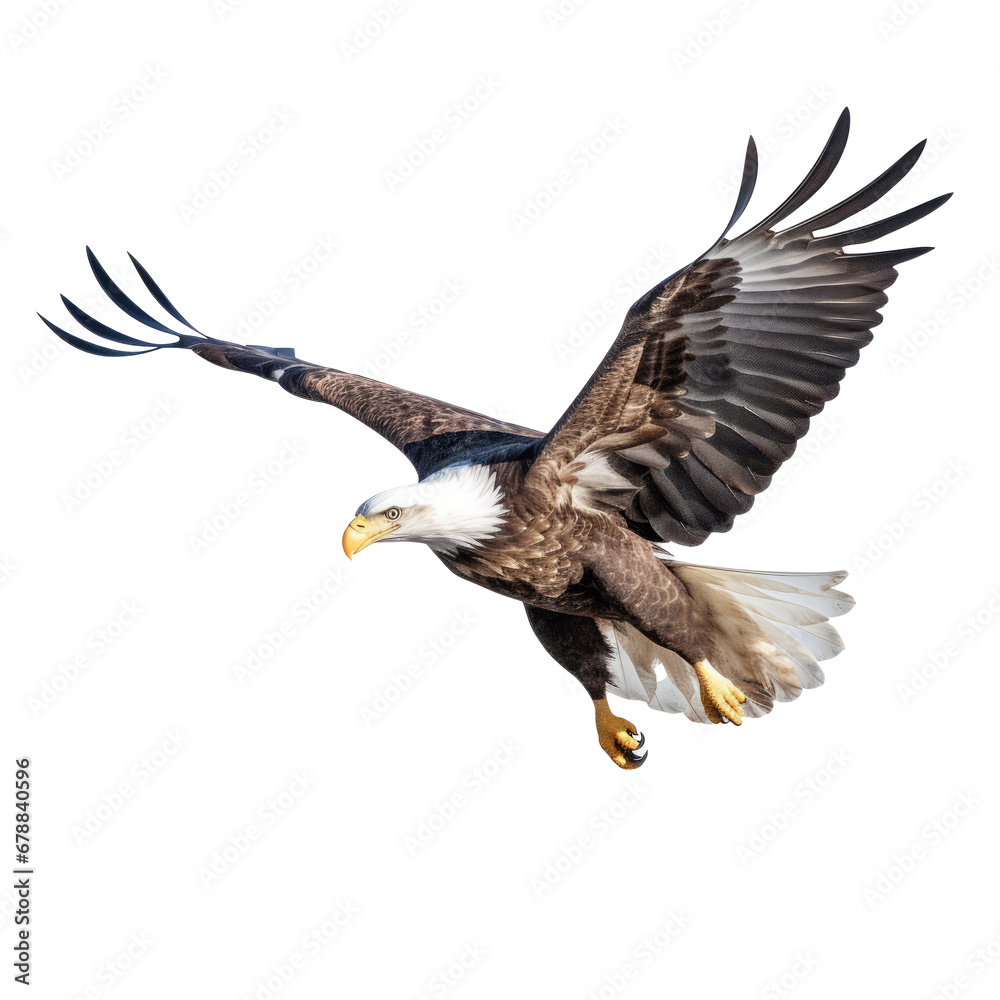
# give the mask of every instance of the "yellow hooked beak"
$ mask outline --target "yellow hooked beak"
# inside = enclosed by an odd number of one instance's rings
[[[349,559],[353,559],[353,555],[398,528],[400,524],[389,522],[378,514],[372,522],[359,514],[347,527],[343,536],[343,549]]]

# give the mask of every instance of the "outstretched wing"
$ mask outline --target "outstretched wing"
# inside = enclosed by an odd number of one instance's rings
[[[117,286],[88,247],[88,260],[101,288],[124,313],[148,327],[178,338],[172,343],[156,344],[118,332],[93,318],[62,295],[63,304],[83,329],[101,340],[142,350],[120,350],[70,334],[43,317],[39,316],[58,337],[82,351],[101,356],[122,357],[168,348],[184,348],[221,367],[250,373],[274,381],[293,395],[334,405],[374,429],[404,453],[422,478],[452,463],[470,461],[497,461],[519,454],[543,437],[542,433],[374,380],[297,359],[292,349],[234,344],[202,334],[182,316],[138,261],[129,255],[140,277],[153,298],[173,319],[194,332],[190,334],[175,331],[146,313]]]
[[[814,232],[836,225],[874,204],[914,166],[925,144],[920,142],[874,181],[834,207],[786,230],[775,231],[776,225],[806,202],[827,181],[845,148],[850,118],[845,108],[816,164],[786,201],[759,224],[735,239],[722,238],[702,257],[654,287],[630,308],[619,336],[584,389],[540,445],[531,473],[536,482],[571,491],[574,505],[621,512],[634,531],[650,539],[697,545],[712,532],[729,530],[736,515],[747,511],[807,430],[810,421],[837,392],[846,369],[856,363],[887,300],[885,291],[898,276],[894,266],[928,251],[930,247],[847,255],[842,248],[880,238],[926,215],[948,199],[948,194],[878,222],[819,238]],[[756,175],[756,149],[750,139],[737,205],[726,231],[734,225],[749,201]]]

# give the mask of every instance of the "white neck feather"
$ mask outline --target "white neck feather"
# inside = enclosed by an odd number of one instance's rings
[[[485,465],[463,465],[443,469],[415,485],[388,490],[373,497],[357,511],[364,516],[394,505],[404,510],[404,516],[399,529],[382,540],[387,541],[415,541],[425,543],[438,553],[454,556],[461,548],[477,548],[501,529],[506,512],[503,494],[497,485],[494,472]]]

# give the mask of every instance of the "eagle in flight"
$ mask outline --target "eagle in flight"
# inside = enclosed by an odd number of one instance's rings
[[[949,194],[894,215],[828,235],[816,235],[871,207],[915,165],[925,144],[920,142],[867,186],[830,208],[784,230],[777,225],[811,198],[829,178],[845,149],[850,117],[845,108],[814,167],[782,205],[740,236],[726,238],[750,201],[758,166],[755,144],[750,138],[737,203],[722,238],[693,262],[660,282],[632,305],[612,347],[577,397],[548,433],[529,429],[371,379],[300,360],[291,349],[237,344],[200,334],[179,312],[135,258],[131,260],[151,297],[185,332],[178,332],[153,317],[123,293],[88,249],[89,263],[103,292],[131,319],[177,339],[161,345],[117,332],[62,298],[68,312],[94,340],[72,334],[41,318],[64,342],[92,354],[117,358],[171,347],[185,349],[223,368],[259,375],[297,396],[334,405],[361,421],[401,450],[415,467],[419,482],[387,490],[363,502],[342,537],[349,558],[377,541],[425,542],[457,576],[523,603],[530,625],[544,649],[582,684],[594,704],[599,746],[622,769],[641,766],[644,737],[608,706],[607,691],[701,723],[740,723],[823,683],[820,662],[844,648],[829,619],[850,610],[852,598],[834,589],[846,573],[743,572],[675,560],[660,544],[698,545],[712,532],[726,531],[765,488],[871,339],[898,265],[928,251],[929,247],[849,254],[843,248],[879,239],[931,213]]]

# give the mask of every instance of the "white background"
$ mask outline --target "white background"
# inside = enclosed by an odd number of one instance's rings
[[[273,997],[687,997],[994,996],[1000,984],[997,755],[996,374],[996,168],[992,8],[935,3],[602,2],[477,4],[440,0],[373,6],[367,2],[70,2],[9,5],[4,15],[5,179],[0,218],[4,321],[3,762],[0,784],[12,800],[15,756],[32,758],[33,984],[43,998]],[[823,209],[871,179],[924,135],[929,152],[876,217],[955,189],[951,203],[883,246],[937,245],[935,252],[903,266],[875,339],[788,469],[749,517],[690,556],[724,565],[793,570],[847,568],[858,607],[839,623],[848,651],[827,666],[828,684],[742,727],[703,727],[629,703],[616,706],[646,733],[649,759],[638,773],[618,772],[598,749],[588,697],[535,643],[519,607],[454,579],[423,546],[376,546],[348,565],[339,536],[362,499],[413,478],[404,457],[348,416],[172,351],[134,359],[94,359],[59,344],[33,312],[73,329],[58,292],[118,324],[86,267],[86,243],[141,302],[150,303],[124,253],[133,251],[192,322],[208,333],[296,349],[301,357],[357,372],[378,363],[386,380],[527,424],[548,428],[600,361],[630,300],[710,246],[729,216],[746,137],[752,131],[765,153],[747,225],[764,216],[800,181],[845,105],[855,120],[846,157],[813,208]],[[572,180],[526,228],[517,220],[564,169]],[[5,987],[11,981],[12,891],[0,888]],[[389,176],[438,130],[432,154],[399,184]],[[193,542],[217,516],[225,529],[197,553]],[[237,670],[260,648],[268,659],[241,681]],[[228,525],[223,510],[243,491],[251,500]],[[311,259],[321,239],[338,245],[326,262]],[[80,503],[73,494],[89,475],[98,486]],[[411,319],[422,306],[439,314],[422,328]],[[258,304],[276,292],[281,300],[265,320]],[[278,111],[289,124],[262,133]]]

